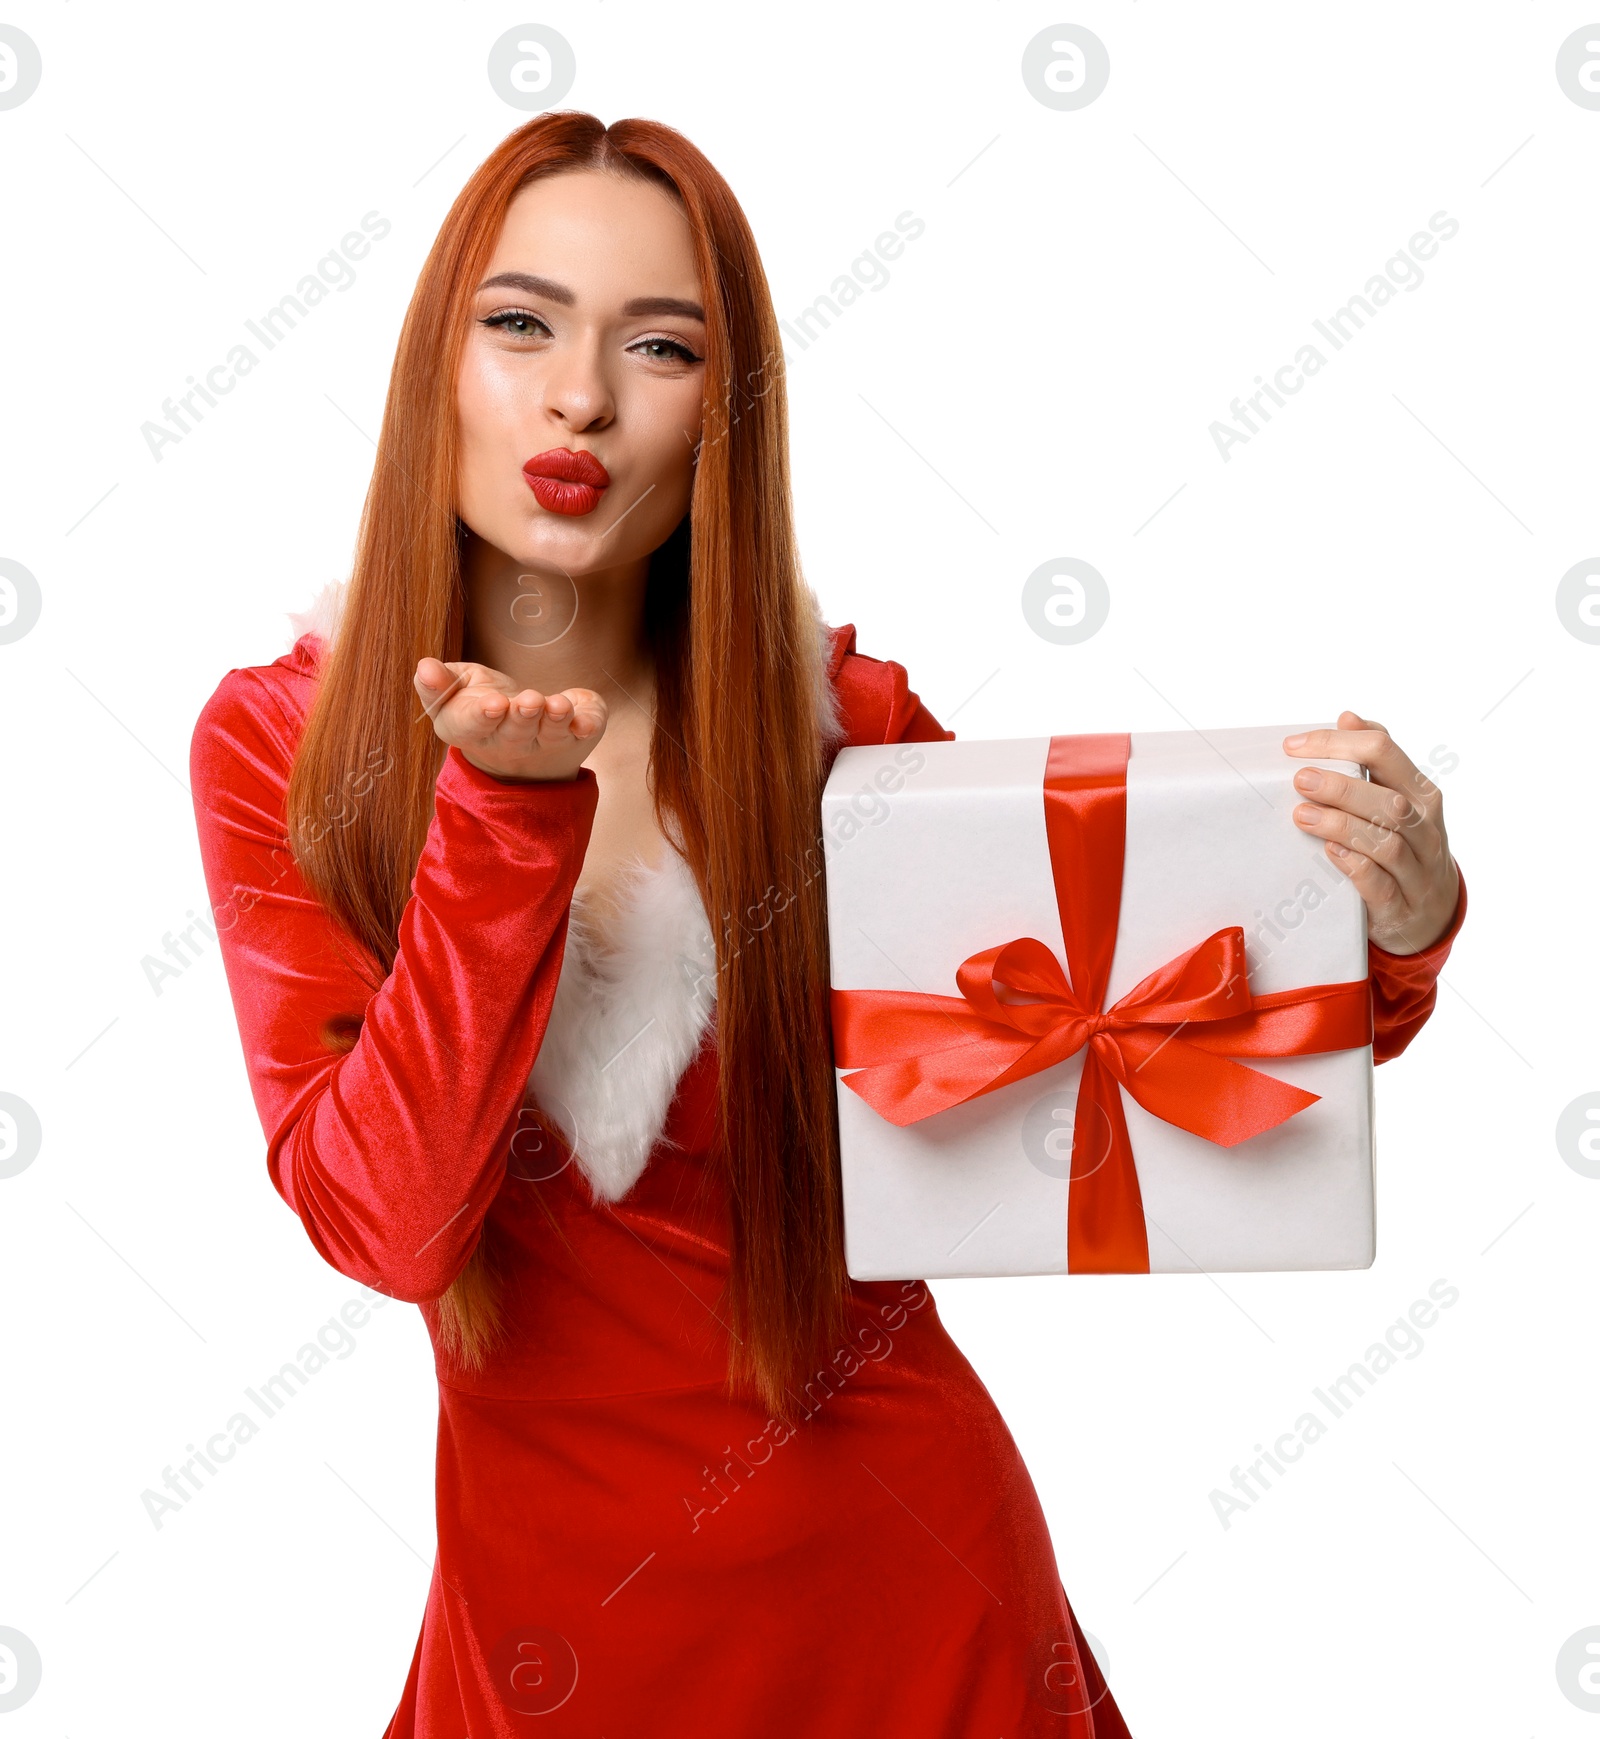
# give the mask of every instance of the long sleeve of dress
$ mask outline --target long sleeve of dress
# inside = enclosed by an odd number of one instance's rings
[[[571,895],[582,865],[598,797],[596,777],[585,769],[570,781],[512,785],[482,773],[451,747],[436,782],[434,813],[402,918],[394,967],[375,993],[357,949],[306,886],[287,846],[283,804],[296,741],[280,698],[253,670],[233,670],[225,677],[199,717],[191,745],[191,776],[204,871],[274,1186],[301,1220],[318,1252],[338,1271],[395,1297],[417,1303],[440,1296],[466,1263],[502,1178],[525,1084],[548,1020],[563,955]],[[353,1028],[361,1018],[353,1049],[333,1035]]]
[[[885,742],[953,740],[955,732],[944,729],[910,688],[906,668],[891,660],[880,660],[856,652],[853,624],[839,628],[832,664],[852,727],[852,742]],[[1369,943],[1368,957],[1374,1019],[1374,1063],[1381,1063],[1399,1056],[1417,1035],[1437,1004],[1437,982],[1467,912],[1466,880],[1462,874],[1456,908],[1447,929],[1427,949],[1401,956]]]
[[[1401,1054],[1429,1018],[1437,1002],[1437,981],[1467,912],[1466,880],[1456,864],[1460,883],[1456,909],[1444,933],[1427,949],[1402,956],[1369,943],[1369,970],[1373,995],[1374,1019],[1374,1061],[1379,1064]]]

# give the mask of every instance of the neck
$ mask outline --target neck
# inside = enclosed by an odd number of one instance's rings
[[[530,571],[529,564],[508,555],[469,532],[462,559],[467,608],[462,658],[504,672],[516,685],[551,694],[579,686],[599,693],[613,711],[625,706],[654,711],[654,661],[645,637],[645,606],[649,558],[583,576],[576,582],[559,569]]]

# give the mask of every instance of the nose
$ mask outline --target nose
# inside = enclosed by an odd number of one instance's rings
[[[575,434],[606,427],[616,414],[615,396],[596,339],[577,339],[551,352],[542,383],[546,413]]]

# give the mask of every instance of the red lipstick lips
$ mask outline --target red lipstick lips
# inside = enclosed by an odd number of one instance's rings
[[[539,504],[548,511],[568,515],[584,515],[594,510],[610,482],[609,473],[593,454],[586,451],[557,447],[540,454],[525,463],[523,473]]]

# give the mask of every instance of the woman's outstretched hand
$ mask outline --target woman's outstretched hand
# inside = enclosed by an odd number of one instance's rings
[[[505,674],[478,663],[448,662],[425,656],[418,664],[413,683],[439,737],[481,771],[507,781],[545,781],[571,778],[598,744],[606,728],[607,706],[601,696],[587,689],[573,689],[547,696],[527,687],[519,691]]]
[[[1324,839],[1329,856],[1353,881],[1367,906],[1369,941],[1390,952],[1406,955],[1429,947],[1449,926],[1457,906],[1460,878],[1447,841],[1440,788],[1422,773],[1378,723],[1347,710],[1339,715],[1338,728],[1317,730],[1284,739],[1287,754],[1356,761],[1368,769],[1368,780],[1322,769],[1305,768],[1295,775],[1295,789],[1316,802],[1299,803],[1294,812],[1295,824]]]

